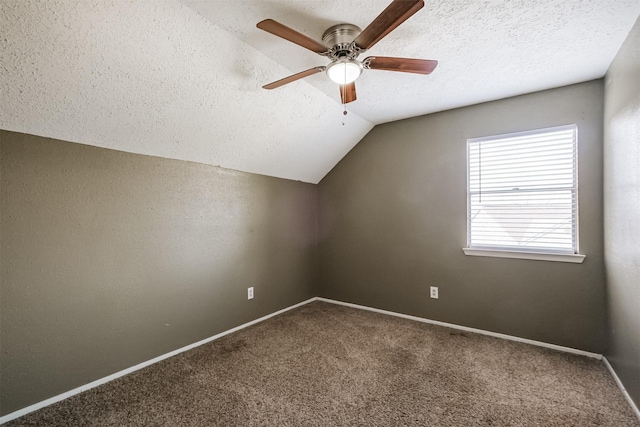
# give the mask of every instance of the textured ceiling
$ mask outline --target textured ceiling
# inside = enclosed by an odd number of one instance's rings
[[[0,0],[0,128],[131,152],[200,162],[250,172],[316,183],[376,124],[602,77],[639,14],[640,0],[514,0],[508,1],[426,0],[426,6],[365,54],[438,59],[439,67],[429,76],[367,70],[356,83],[358,100],[348,105],[349,115],[343,117],[337,87],[321,73],[272,91],[261,90],[261,85],[327,62],[325,58],[255,28],[256,22],[271,17],[319,41],[326,27],[346,21],[364,28],[387,6],[390,0],[243,1],[235,0],[81,0]]]

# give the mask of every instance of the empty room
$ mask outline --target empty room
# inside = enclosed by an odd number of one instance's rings
[[[0,0],[0,425],[15,426],[640,426],[640,0],[371,0]]]

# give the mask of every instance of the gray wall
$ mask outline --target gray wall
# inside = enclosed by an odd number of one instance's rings
[[[3,415],[285,307],[315,296],[317,209],[317,186],[227,170],[193,163],[135,155],[15,133],[0,131],[0,236],[0,351],[0,411]],[[247,286],[255,286],[255,300],[247,301]]]
[[[605,316],[604,289],[602,205],[602,156],[603,80],[585,83],[376,126],[320,183],[320,212],[319,239],[321,281],[320,296],[600,353],[605,350],[604,321]],[[587,256],[583,264],[464,256],[462,249],[466,244],[466,140],[470,138],[566,124],[576,123],[579,131],[579,168],[580,252]],[[428,296],[429,286],[439,286],[440,300],[434,300]]]
[[[640,20],[638,20],[608,71],[605,81],[604,166],[604,190],[605,210],[604,221],[605,243],[605,263],[607,275],[607,285],[609,346],[606,356],[636,404],[640,407]]]

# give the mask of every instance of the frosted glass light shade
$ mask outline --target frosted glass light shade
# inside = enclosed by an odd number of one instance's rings
[[[356,80],[360,75],[363,69],[361,63],[355,60],[339,60],[329,65],[326,71],[329,78],[336,83],[343,85],[348,84]]]

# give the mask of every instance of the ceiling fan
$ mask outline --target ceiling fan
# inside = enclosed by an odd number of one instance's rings
[[[340,85],[341,100],[343,104],[356,101],[355,81],[365,69],[395,71],[422,74],[430,74],[436,67],[438,62],[434,60],[373,56],[368,57],[361,61],[356,58],[370,48],[424,6],[424,0],[393,0],[389,6],[363,30],[352,24],[338,24],[326,30],[321,43],[269,18],[256,24],[258,28],[280,37],[330,59],[331,63],[326,66],[319,66],[295,74],[263,86],[264,89],[273,89],[320,72],[326,71],[329,78]]]

